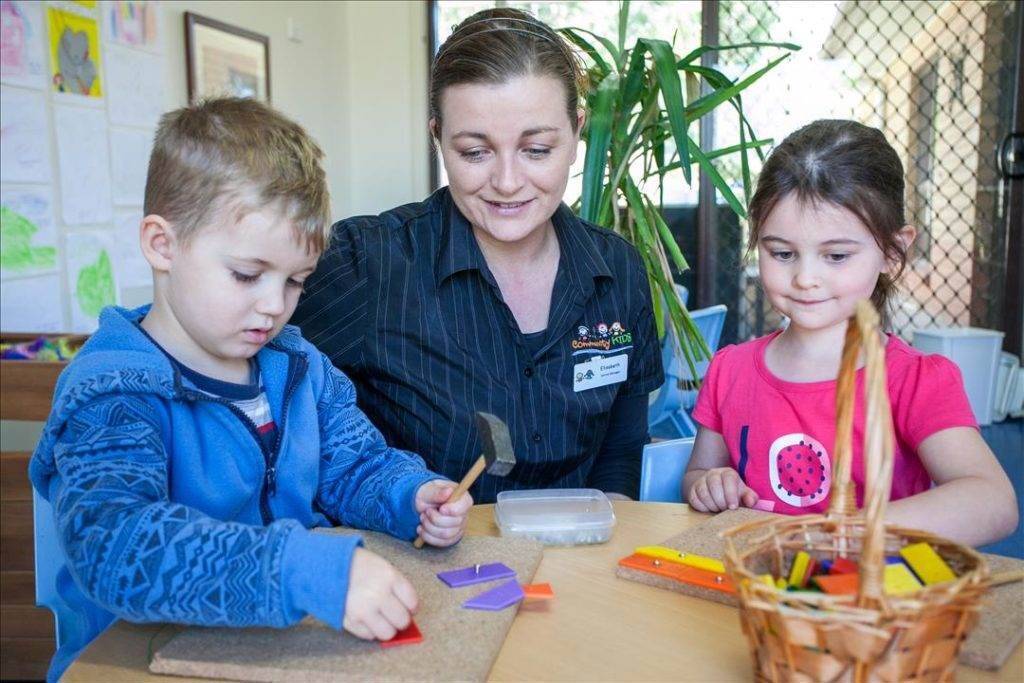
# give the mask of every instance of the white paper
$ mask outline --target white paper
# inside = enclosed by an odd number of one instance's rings
[[[0,275],[7,276],[53,271],[58,270],[57,237],[54,220],[52,192],[49,187],[31,187],[19,188],[6,184],[0,191],[0,263]]]
[[[115,124],[154,128],[165,109],[166,90],[163,76],[164,66],[163,57],[112,44],[106,51],[106,92],[111,122]]]
[[[56,105],[55,110],[55,123],[58,153],[63,221],[69,225],[107,223],[112,219],[110,170],[106,118],[103,111],[79,107]]]
[[[160,8],[158,3],[150,0],[105,0],[101,3],[104,32],[104,37],[108,40],[133,47],[150,50],[159,50],[161,33]]]
[[[71,331],[87,333],[94,331],[97,325],[98,314],[103,307],[114,304],[119,300],[113,260],[114,244],[113,233],[108,231],[97,231],[66,234],[67,275],[72,314],[71,321]]]
[[[152,285],[152,276],[150,267],[142,254],[139,242],[139,233],[142,216],[142,211],[122,211],[115,212],[115,239],[113,256],[115,264],[116,277],[119,287],[124,288],[147,286]]]
[[[51,180],[50,159],[50,150],[44,93],[4,88],[0,92],[0,180],[11,182],[47,182]]]
[[[26,278],[5,281],[0,291],[0,329],[6,332],[59,332],[66,331],[64,320],[60,278],[58,274]]]
[[[112,184],[112,196],[114,205],[139,206],[143,204],[146,177],[149,156],[151,149],[153,136],[152,132],[133,129],[110,128],[110,141]]]
[[[0,26],[2,26],[2,50],[0,50],[0,78],[3,82],[27,87],[42,88],[46,86],[45,35],[42,10],[44,4],[37,2],[26,2],[22,0],[13,0],[0,3]]]

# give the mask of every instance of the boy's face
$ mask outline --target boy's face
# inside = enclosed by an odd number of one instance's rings
[[[209,224],[201,227],[186,246],[176,246],[173,262],[167,273],[166,298],[176,321],[187,338],[183,342],[193,346],[189,353],[215,365],[230,366],[249,358],[278,333],[294,312],[305,280],[314,270],[319,254],[298,241],[291,222],[272,206],[247,214],[239,220],[234,210],[217,211]]]

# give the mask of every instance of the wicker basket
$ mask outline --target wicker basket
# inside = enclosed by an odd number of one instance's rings
[[[837,421],[834,482],[828,514],[758,520],[726,531],[725,566],[739,593],[741,623],[749,642],[757,681],[947,681],[953,678],[960,646],[977,621],[980,600],[990,583],[986,561],[972,549],[925,532],[883,525],[893,470],[893,434],[878,316],[870,305],[862,301],[848,327],[837,385]],[[758,580],[758,575],[782,576],[799,550],[818,560],[846,557],[859,562],[859,592],[855,596],[781,591]],[[887,595],[883,589],[885,555],[896,554],[902,546],[921,541],[928,542],[956,573],[957,579],[901,596]],[[851,473],[856,364],[863,347],[866,367],[865,390],[867,400],[864,439],[866,493],[864,510],[858,512]]]

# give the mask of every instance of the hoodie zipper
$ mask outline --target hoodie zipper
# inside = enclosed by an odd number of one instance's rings
[[[182,387],[180,381],[180,374],[177,378],[179,388],[184,398],[196,402],[201,400],[224,405],[239,419],[256,442],[264,459],[265,470],[261,485],[260,498],[260,506],[261,518],[264,525],[268,525],[275,520],[269,502],[270,496],[276,495],[276,465],[287,419],[288,409],[291,398],[306,367],[306,360],[304,356],[287,352],[289,359],[289,364],[280,425],[277,425],[277,432],[273,449],[268,449],[251,419],[229,400]]]

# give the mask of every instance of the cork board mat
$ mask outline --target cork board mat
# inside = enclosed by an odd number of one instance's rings
[[[490,537],[466,537],[453,548],[415,550],[412,545],[382,534],[362,531],[365,547],[383,556],[401,570],[415,587],[421,604],[414,618],[424,637],[422,643],[383,649],[378,642],[363,641],[345,632],[338,632],[310,618],[289,629],[257,628],[241,629],[188,627],[157,650],[149,667],[153,673],[250,681],[399,681],[450,680],[483,681],[488,674],[516,614],[516,606],[496,612],[462,609],[462,602],[501,583],[496,581],[455,589],[449,588],[435,576],[440,571],[493,562],[502,562],[516,571],[519,583],[530,583],[542,556],[542,544],[532,540]],[[357,533],[338,529],[331,533]]]
[[[992,588],[985,597],[980,620],[963,646],[959,656],[961,663],[972,667],[989,670],[999,670],[1024,636],[1024,583],[1017,582]],[[704,524],[689,529],[657,544],[663,546],[711,557],[720,558],[724,556],[725,541],[718,537],[719,532],[768,514],[746,508],[721,513],[711,518]],[[734,595],[686,584],[638,570],[619,566],[617,572],[618,577],[733,606],[738,603]],[[1024,568],[1024,561],[997,555],[984,554],[992,574]]]

